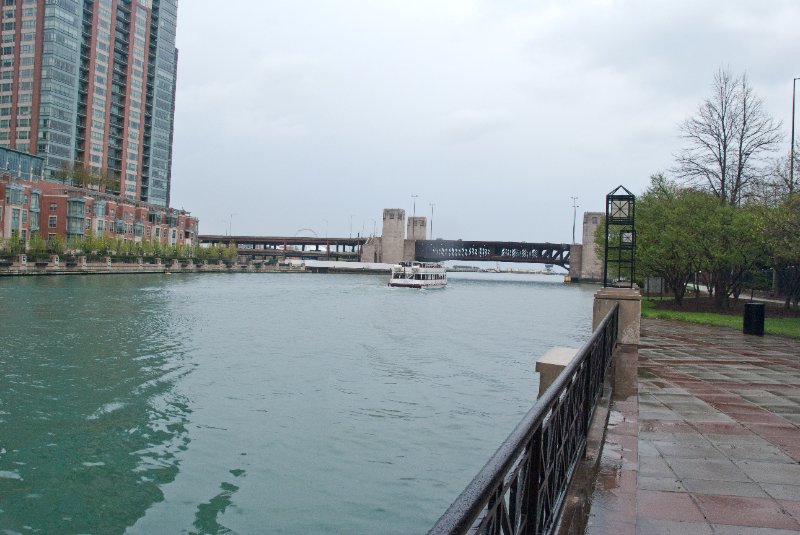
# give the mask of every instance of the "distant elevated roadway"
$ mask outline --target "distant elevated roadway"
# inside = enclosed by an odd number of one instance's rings
[[[331,259],[356,261],[360,259],[360,251],[367,238],[334,238],[310,236],[294,236],[290,237],[274,236],[244,236],[222,235],[198,235],[199,242],[204,245],[221,245],[225,246],[232,243],[236,246],[239,256],[254,259],[289,257],[305,259]]]

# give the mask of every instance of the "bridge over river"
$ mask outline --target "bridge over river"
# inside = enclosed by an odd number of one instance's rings
[[[428,240],[413,240],[414,252],[414,259],[420,261],[480,261],[553,264],[569,269],[571,244],[535,243],[500,241]],[[200,235],[199,239],[202,244],[216,245],[234,243],[238,250],[240,256],[256,260],[291,257],[305,259],[358,261],[362,259],[362,248],[371,238],[329,238],[307,237],[251,236]]]
[[[307,260],[336,260],[394,264],[403,261],[446,261],[535,263],[556,265],[568,270],[573,280],[600,280],[603,271],[594,255],[594,235],[604,213],[585,213],[583,220],[583,244],[506,241],[433,240],[427,239],[427,218],[414,216],[406,218],[404,209],[390,209],[383,210],[383,224],[380,236],[339,238],[310,236],[249,236],[203,235],[197,236],[202,245],[235,244],[241,257],[256,261],[291,257]]]

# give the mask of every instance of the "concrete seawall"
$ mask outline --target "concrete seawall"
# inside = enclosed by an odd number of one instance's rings
[[[0,276],[82,275],[99,274],[128,274],[201,273],[279,272],[284,273],[303,273],[308,271],[304,265],[294,265],[280,266],[263,263],[231,264],[215,261],[170,260],[164,261],[158,259],[147,261],[141,258],[124,261],[109,258],[99,261],[88,262],[84,256],[66,260],[54,255],[47,260],[36,261],[18,258],[13,262],[0,262]]]

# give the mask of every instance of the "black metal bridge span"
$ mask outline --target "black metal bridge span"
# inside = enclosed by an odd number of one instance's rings
[[[420,240],[416,242],[415,258],[419,261],[443,261],[447,260],[537,263],[558,265],[568,269],[570,261],[570,244],[511,242],[447,240]]]

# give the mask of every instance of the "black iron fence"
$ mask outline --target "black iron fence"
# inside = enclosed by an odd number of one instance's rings
[[[584,452],[590,421],[603,388],[604,378],[616,344],[619,306],[615,305],[572,361],[539,399],[489,461],[430,531],[428,535],[460,534],[511,535],[537,535],[551,533],[556,525],[574,469]]]

